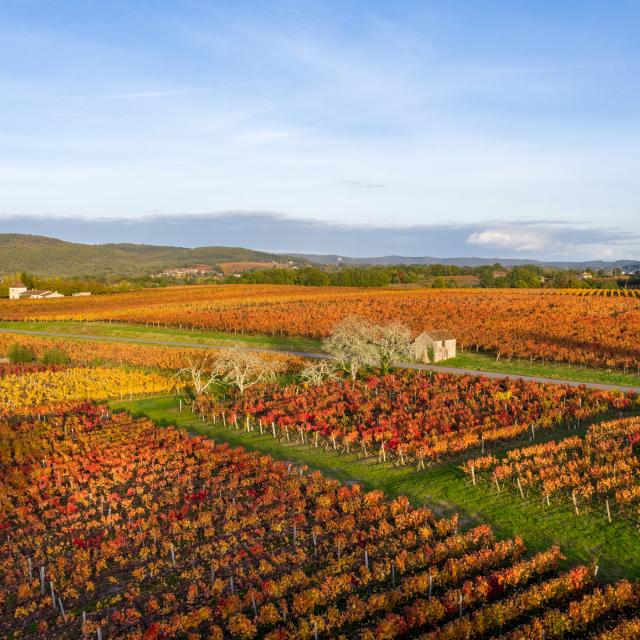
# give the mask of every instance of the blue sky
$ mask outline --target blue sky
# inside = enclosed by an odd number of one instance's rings
[[[406,237],[412,228],[451,226],[459,230],[459,250],[448,246],[447,255],[514,255],[561,258],[640,257],[640,40],[640,5],[637,1],[473,2],[283,2],[3,0],[0,4],[0,214],[22,221],[24,229],[37,233],[37,216],[136,218],[163,215],[193,220],[190,214],[208,214],[212,225],[200,244],[216,244],[215,214],[243,213],[248,223],[235,244],[259,245],[262,236],[250,233],[256,213],[330,225],[379,226]],[[332,252],[327,235],[304,250]],[[370,253],[366,245],[353,247],[353,255]],[[426,253],[417,245],[406,248],[414,255]]]

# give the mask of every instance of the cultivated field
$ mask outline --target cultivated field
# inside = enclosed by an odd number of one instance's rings
[[[514,357],[638,371],[640,359],[640,301],[630,297],[575,296],[573,291],[540,290],[362,290],[314,287],[221,285],[204,287],[180,287],[88,298],[41,301],[3,301],[0,305],[0,320],[108,320],[146,324],[157,323],[186,328],[198,328],[229,332],[319,337],[328,335],[335,324],[348,315],[357,315],[379,322],[402,320],[416,335],[426,328],[445,328],[457,336],[459,347],[468,350],[481,350],[499,354],[503,360]]]
[[[49,413],[45,420],[18,416],[0,420],[2,489],[1,541],[0,628],[4,637],[213,638],[423,638],[427,639],[488,638],[637,638],[640,586],[625,581],[598,587],[594,565],[559,569],[564,557],[557,546],[529,557],[521,539],[497,540],[488,525],[459,531],[457,518],[437,519],[429,509],[411,507],[405,498],[387,501],[381,491],[365,492],[241,449],[235,449],[123,414],[109,415],[101,407],[77,407]]]
[[[275,353],[100,341],[1,333],[0,352],[15,361],[0,363],[0,636],[12,639],[75,638],[105,640],[384,639],[623,640],[640,637],[640,543],[637,533],[640,510],[640,399],[635,393],[478,376],[382,369],[375,359],[347,373],[335,364]],[[216,286],[171,289],[86,299],[2,302],[0,315],[4,320],[127,321],[152,336],[156,323],[171,325],[178,334],[195,325],[218,331],[324,336],[348,314],[383,322],[401,319],[415,333],[432,326],[451,329],[465,348],[500,352],[501,360],[514,355],[637,368],[639,303],[629,298],[588,298],[567,293],[480,291],[406,291]]]

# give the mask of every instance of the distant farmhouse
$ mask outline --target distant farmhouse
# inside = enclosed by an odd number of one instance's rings
[[[416,359],[425,363],[432,363],[441,361],[456,357],[456,338],[449,332],[445,330],[432,330],[424,332],[415,339],[414,346],[414,350]]]
[[[154,274],[152,277],[156,278],[161,277],[166,277],[181,278],[206,275],[214,273],[214,270],[212,266],[204,264],[198,264],[190,267],[167,269],[158,274]]]
[[[17,300],[18,299],[39,299],[60,298],[65,296],[57,291],[43,290],[30,290],[26,287],[22,285],[16,285],[9,287],[9,299]]]

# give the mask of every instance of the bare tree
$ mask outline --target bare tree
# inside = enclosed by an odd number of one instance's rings
[[[350,316],[341,321],[334,329],[331,335],[324,340],[324,346],[328,353],[350,373],[352,379],[356,379],[358,371],[364,366],[374,366],[378,361],[378,355],[374,343],[375,327],[366,321],[359,318]]]
[[[194,389],[196,396],[204,395],[211,387],[224,384],[223,377],[215,363],[208,355],[198,360],[188,359],[188,365],[177,372],[176,376],[190,379]]]
[[[413,357],[413,341],[409,328],[398,322],[394,322],[389,324],[375,327],[374,344],[378,357],[378,363],[383,374],[386,373],[394,362]]]
[[[252,352],[244,350],[236,346],[232,349],[225,352],[223,356],[216,361],[216,372],[221,376],[224,383],[236,388],[242,396],[246,389],[261,382],[273,380],[283,367],[283,363],[273,360],[267,360]]]
[[[321,360],[310,363],[304,367],[300,374],[302,381],[310,385],[317,386],[328,380],[333,380],[338,378],[335,366],[333,362],[328,360]]]

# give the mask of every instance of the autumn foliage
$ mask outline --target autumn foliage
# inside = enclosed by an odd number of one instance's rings
[[[467,461],[463,468],[470,475],[472,469],[476,479],[485,479],[498,489],[510,489],[541,496],[547,505],[563,503],[574,509],[577,515],[587,512],[595,512],[608,518],[625,517],[640,523],[640,418],[635,417],[612,421],[607,421],[591,426],[584,438],[577,436],[509,451],[503,459],[492,456],[485,456]]]
[[[358,316],[380,324],[399,321],[409,326],[414,336],[429,328],[447,329],[457,337],[459,347],[494,352],[504,358],[515,357],[602,367],[635,368],[640,364],[640,305],[637,297],[591,293],[587,295],[571,290],[403,290],[255,285],[176,287],[106,296],[0,302],[0,320],[108,320],[146,324],[165,324],[177,327],[266,334],[324,337],[346,316]]]
[[[23,371],[0,377],[0,414],[20,412],[29,407],[38,407],[52,404],[84,400],[97,400],[169,392],[180,383],[166,375],[138,370],[118,368],[106,368],[71,367],[67,368],[48,368],[43,370]]]
[[[260,386],[249,390],[244,397],[226,407],[202,397],[197,407],[207,416],[230,423],[245,425],[248,416],[251,429],[258,423],[266,432],[288,441],[295,440],[331,449],[395,460],[400,463],[436,461],[447,456],[518,437],[536,430],[571,425],[613,409],[622,410],[638,406],[637,396],[616,391],[605,391],[565,385],[536,383],[530,381],[404,371],[358,380],[331,379],[317,385]]]
[[[0,422],[0,637],[95,638],[148,640],[164,638],[266,639],[357,638],[363,640],[403,638],[586,638],[618,628],[631,637],[640,594],[638,586],[624,581],[609,587],[595,586],[593,567],[579,566],[559,573],[560,552],[556,547],[528,557],[521,539],[497,540],[487,525],[459,531],[457,518],[438,519],[426,508],[412,508],[403,497],[388,502],[380,491],[366,492],[272,459],[128,416],[87,405],[48,416],[47,420],[10,416]]]

